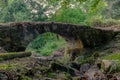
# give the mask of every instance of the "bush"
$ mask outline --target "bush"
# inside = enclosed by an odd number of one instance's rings
[[[47,32],[49,33],[45,33],[37,37],[34,41],[29,44],[26,50],[27,51],[31,51],[37,53],[38,53],[43,56],[47,56],[51,54],[52,54],[52,52],[58,49],[63,48],[64,48],[65,44],[65,40],[61,37],[58,38],[60,39],[57,39],[56,34],[51,33]]]

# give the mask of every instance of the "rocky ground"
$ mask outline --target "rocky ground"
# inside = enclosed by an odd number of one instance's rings
[[[84,55],[79,56],[73,61],[67,61],[67,59],[64,59],[61,53],[61,55],[57,55],[46,57],[40,57],[37,55],[35,55],[35,54],[30,57],[22,58],[16,58],[12,60],[6,61],[2,61],[0,64],[0,69],[1,67],[0,74],[1,76],[2,74],[1,80],[35,80],[119,80],[120,76],[119,72],[111,73],[108,72],[110,71],[102,70],[101,65],[101,60],[98,59],[97,56],[98,58],[97,52],[96,54],[87,56],[87,58],[84,57]],[[110,63],[108,62],[104,63],[106,64]],[[57,50],[56,52],[58,52]]]
[[[108,60],[105,58],[103,58],[117,53],[119,56],[120,52],[120,34],[118,34],[111,42],[107,43],[103,46],[93,49],[95,50],[87,49],[85,50],[82,55],[77,56],[74,60],[72,60],[68,57],[63,55],[64,51],[65,50],[58,50],[56,51],[50,56],[45,57],[37,55],[36,53],[33,53],[32,56],[23,58],[16,58],[11,60],[5,61],[1,61],[0,64],[0,80],[120,80],[120,66],[118,66],[120,61],[119,59],[112,60]],[[111,66],[113,66],[114,69],[112,70]],[[118,62],[118,64],[114,64]],[[3,49],[1,52],[4,51]],[[117,57],[119,57],[118,55]]]

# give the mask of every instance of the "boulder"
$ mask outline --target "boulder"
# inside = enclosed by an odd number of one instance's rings
[[[85,71],[84,77],[88,78],[86,79],[89,80],[107,80],[105,76],[102,72],[102,71],[94,67],[90,68],[86,73]]]
[[[89,69],[91,65],[88,63],[84,63],[86,64],[81,65],[80,69],[80,73],[83,74],[84,73]]]
[[[101,65],[102,70],[106,72],[111,72],[110,69],[111,68],[115,65],[117,67],[118,60],[102,60]]]
[[[5,53],[8,52],[1,47],[0,48],[0,53]]]

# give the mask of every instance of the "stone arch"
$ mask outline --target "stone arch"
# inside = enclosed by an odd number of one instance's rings
[[[95,28],[87,26],[84,26],[72,24],[62,23],[46,22],[21,22],[17,23],[14,23],[0,24],[0,46],[4,48],[6,50],[11,52],[12,51],[24,51],[24,50],[28,44],[32,40],[37,36],[40,34],[47,32],[51,32],[57,34],[58,34],[64,37],[69,44],[73,44],[73,47],[78,47],[82,48],[82,46],[85,48],[87,47],[89,48],[93,48],[102,44],[104,44],[112,39],[116,34],[116,32],[112,30],[107,30]],[[75,45],[79,43],[79,44],[83,45],[81,46]]]

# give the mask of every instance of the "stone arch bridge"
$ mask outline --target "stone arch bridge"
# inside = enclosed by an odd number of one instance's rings
[[[113,39],[113,37],[119,32],[117,32],[113,30],[106,30],[94,28],[95,27],[85,26],[78,25],[63,23],[46,22],[19,22],[17,23],[10,23],[0,24],[0,47],[4,48],[6,50],[11,52],[12,51],[24,51],[27,45],[35,38],[40,34],[47,32],[51,32],[62,36],[68,43],[68,48],[74,48],[72,47],[81,48],[92,48],[97,47],[108,42]]]

